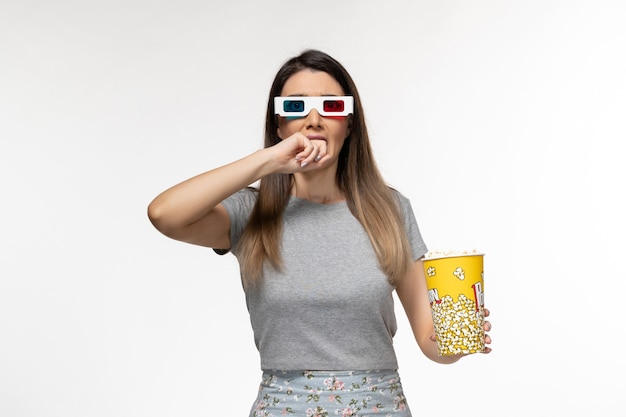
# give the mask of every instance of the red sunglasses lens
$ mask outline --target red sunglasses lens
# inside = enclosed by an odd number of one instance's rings
[[[332,113],[334,112],[339,113],[344,111],[344,101],[342,100],[325,100],[323,103],[323,108],[324,112]]]

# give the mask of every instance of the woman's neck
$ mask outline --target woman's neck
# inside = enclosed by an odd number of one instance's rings
[[[339,202],[345,200],[345,196],[340,190],[336,183],[335,176],[324,172],[309,172],[305,173],[298,173],[294,174],[294,182],[291,190],[291,194],[296,197],[320,204],[330,204]]]

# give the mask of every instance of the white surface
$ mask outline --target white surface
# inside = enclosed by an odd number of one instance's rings
[[[475,248],[485,252],[485,293],[493,324],[493,354],[472,356],[450,367],[429,363],[419,352],[400,307],[397,347],[406,394],[415,416],[619,415],[622,387],[605,376],[626,371],[619,336],[626,277],[622,266],[625,204],[623,199],[626,96],[624,1],[332,1],[303,2],[277,1],[4,1],[0,5],[0,258],[0,415],[4,417],[134,417],[246,415],[255,397],[260,374],[235,260],[164,238],[150,226],[144,211],[155,194],[183,179],[245,155],[261,146],[266,97],[274,74],[285,59],[311,46],[327,51],[347,67],[360,89],[378,162],[389,183],[410,197],[429,248]]]

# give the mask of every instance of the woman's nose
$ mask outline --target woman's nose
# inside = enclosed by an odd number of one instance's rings
[[[322,117],[321,116],[316,109],[311,109],[311,110],[308,114],[305,119],[305,123],[307,127],[317,127],[321,126],[321,121]]]

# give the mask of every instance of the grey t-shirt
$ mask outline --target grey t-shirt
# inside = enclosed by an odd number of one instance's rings
[[[283,268],[279,271],[268,265],[264,268],[264,277],[260,283],[246,287],[246,300],[257,347],[260,353],[262,370],[352,370],[397,369],[397,362],[392,339],[397,329],[392,293],[394,289],[380,269],[368,235],[344,202],[333,204],[318,204],[292,196],[285,211],[282,245]],[[232,253],[238,255],[238,243],[256,199],[256,191],[244,189],[227,198],[223,203],[230,217]],[[409,200],[397,192],[404,216],[404,221],[415,261],[428,251],[420,233]]]

